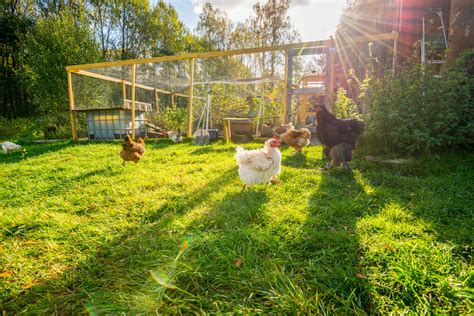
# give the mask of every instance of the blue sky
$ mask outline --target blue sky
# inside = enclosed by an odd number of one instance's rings
[[[325,39],[334,33],[339,17],[347,0],[293,0],[289,12],[292,23],[299,32],[303,41]],[[192,31],[196,25],[203,3],[210,2],[215,7],[219,8],[227,12],[229,18],[235,22],[243,21],[252,13],[252,6],[259,0],[164,0],[175,7],[181,19]],[[157,2],[152,0],[152,3]]]

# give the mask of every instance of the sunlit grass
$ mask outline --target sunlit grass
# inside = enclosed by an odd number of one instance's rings
[[[1,309],[11,313],[75,314],[82,313],[187,313],[204,312],[269,313],[323,313],[336,314],[359,313],[472,313],[472,249],[474,156],[468,153],[432,158],[407,165],[391,167],[355,160],[353,173],[337,170],[322,174],[314,168],[322,165],[320,146],[307,148],[306,155],[292,155],[292,150],[283,149],[284,163],[281,176],[282,184],[275,186],[260,185],[242,193],[234,158],[234,145],[216,144],[200,148],[188,143],[173,145],[167,141],[148,142],[147,151],[142,161],[122,167],[119,157],[120,143],[64,143],[26,146],[27,152],[0,156],[2,179],[0,190],[1,261],[0,276]],[[190,245],[178,256],[185,240]],[[258,148],[260,144],[250,144],[245,147]]]

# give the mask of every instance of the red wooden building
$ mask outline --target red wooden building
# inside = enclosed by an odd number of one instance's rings
[[[454,58],[463,50],[474,48],[474,0],[358,0],[351,3],[346,13],[341,20],[341,25],[338,31],[338,36],[342,38],[348,38],[352,36],[394,32],[399,32],[398,49],[398,60],[403,61],[412,56],[416,56],[422,62],[442,63],[445,58],[444,52],[448,46]]]

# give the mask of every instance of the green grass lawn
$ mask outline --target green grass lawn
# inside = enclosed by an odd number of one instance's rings
[[[473,252],[474,157],[472,153],[445,154],[402,166],[389,166],[356,160],[353,171],[334,170],[324,174],[314,168],[323,165],[320,147],[309,147],[303,155],[292,156],[292,150],[283,148],[282,183],[276,186],[256,186],[243,193],[233,156],[235,145],[216,144],[199,148],[188,143],[173,145],[168,141],[149,142],[145,156],[138,164],[121,165],[119,143],[60,143],[26,146],[27,153],[0,154],[1,177],[0,194],[0,308],[9,314],[26,313],[62,314],[153,313],[285,313],[358,314],[395,312],[469,314],[473,312]],[[184,241],[189,239],[189,248],[174,262]],[[260,144],[250,144],[246,148],[258,148]]]

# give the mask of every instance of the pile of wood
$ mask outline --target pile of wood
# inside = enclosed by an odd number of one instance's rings
[[[149,138],[168,138],[168,136],[167,131],[160,127],[155,125],[154,124],[150,122],[147,122],[145,123],[146,127],[146,137]]]

